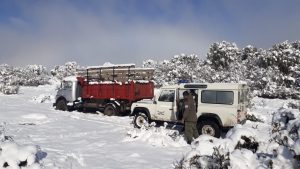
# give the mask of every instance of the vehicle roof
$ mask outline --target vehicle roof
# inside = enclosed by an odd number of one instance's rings
[[[240,89],[244,88],[246,89],[248,88],[247,84],[243,83],[183,83],[181,84],[166,86],[161,87],[161,89],[219,89],[217,90],[224,89]]]
[[[75,76],[69,76],[67,77],[66,77],[62,80],[65,81],[73,81],[71,82],[77,81],[77,77]]]

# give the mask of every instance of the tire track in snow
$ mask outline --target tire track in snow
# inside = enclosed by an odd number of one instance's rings
[[[113,116],[112,119],[111,119],[104,121],[102,120],[106,120],[102,118],[102,119],[99,118],[99,120],[96,120],[83,117],[80,115],[81,116],[77,116],[74,114],[75,115],[70,115],[69,117],[74,119],[87,121],[100,124],[105,124],[114,126],[123,127],[131,127],[131,121],[130,124],[126,125],[122,125],[122,124],[110,121],[110,120],[114,120],[113,118],[117,118],[118,117]],[[102,116],[98,116],[100,117]]]

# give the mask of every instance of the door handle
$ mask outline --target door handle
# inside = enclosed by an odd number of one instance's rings
[[[168,110],[172,110],[174,109],[170,109]]]

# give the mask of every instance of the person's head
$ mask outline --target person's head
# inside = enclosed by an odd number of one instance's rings
[[[183,94],[184,99],[187,99],[189,94],[188,91],[184,91]]]

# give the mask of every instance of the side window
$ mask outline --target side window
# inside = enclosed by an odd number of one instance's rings
[[[70,81],[64,81],[63,84],[63,88],[67,88],[65,89],[69,88],[72,88],[72,82]]]
[[[216,100],[217,94],[216,96],[216,91],[212,91],[204,90],[203,92],[202,90],[201,97],[201,102],[204,103],[210,103],[215,104],[217,99]]]
[[[203,90],[201,93],[201,101],[202,103],[217,104],[223,104],[232,105],[234,100],[234,93],[231,91],[217,91],[207,90]]]
[[[216,92],[217,94],[217,104],[226,104],[231,105],[233,104],[234,96],[233,92],[229,91],[220,91]]]
[[[161,93],[159,98],[158,101],[165,102],[174,102],[175,94],[175,90],[163,90]]]

